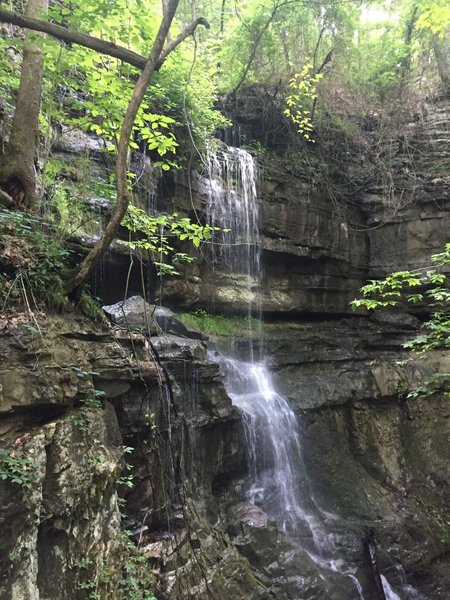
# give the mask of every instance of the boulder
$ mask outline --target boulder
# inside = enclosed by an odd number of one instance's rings
[[[125,300],[112,305],[103,306],[103,310],[114,324],[132,329],[137,329],[148,334],[149,336],[158,335],[162,333],[169,334],[180,337],[201,340],[207,340],[208,336],[185,325],[176,317],[175,313],[166,307],[149,304],[140,296],[133,296]]]
[[[108,317],[114,324],[132,329],[137,329],[145,332],[149,335],[159,334],[159,328],[154,317],[155,310],[155,306],[148,303],[141,296],[133,296],[125,300],[112,305],[103,306],[104,311]]]
[[[174,312],[167,308],[162,306],[156,306],[154,312],[154,318],[157,323],[163,332],[177,336],[193,339],[204,340],[204,341],[208,340],[208,336],[203,333],[192,328],[188,327],[177,318]]]

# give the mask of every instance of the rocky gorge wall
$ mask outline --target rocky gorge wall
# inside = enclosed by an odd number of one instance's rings
[[[371,177],[355,201],[337,201],[298,170],[281,169],[278,162],[261,160],[260,207],[263,278],[261,309],[271,323],[265,325],[266,351],[279,388],[295,408],[302,428],[302,445],[307,474],[305,482],[320,507],[334,516],[325,518],[330,536],[335,538],[342,557],[362,565],[362,538],[374,531],[379,549],[380,567],[402,597],[445,598],[448,585],[449,520],[446,508],[449,497],[449,409],[446,395],[436,394],[427,398],[406,398],[407,391],[419,385],[435,372],[448,372],[448,353],[434,353],[425,361],[416,359],[406,363],[401,344],[414,335],[421,322],[410,314],[385,311],[369,318],[351,316],[349,302],[367,280],[397,270],[427,267],[432,253],[441,252],[450,232],[449,163],[449,101],[441,98],[401,129],[401,135],[392,135],[384,152],[381,174]],[[189,273],[180,285],[191,291],[192,305],[226,312],[241,311],[249,300],[248,291],[240,290],[240,277],[222,273],[220,262],[197,267],[190,288]],[[173,205],[204,212],[205,200],[201,178],[193,178],[187,195],[184,180],[178,181],[172,196]],[[167,289],[166,301],[177,301],[176,282]],[[415,593],[401,582],[405,575],[417,588]],[[340,597],[337,590],[329,596],[322,590],[317,597]],[[298,590],[290,593],[292,598],[303,597]]]
[[[283,318],[309,314],[318,315],[352,314],[348,303],[357,295],[359,289],[369,278],[384,276],[393,271],[429,265],[431,254],[441,251],[450,230],[450,201],[448,188],[449,158],[449,100],[441,100],[424,107],[422,113],[390,135],[387,140],[377,140],[377,135],[386,136],[386,132],[373,132],[366,144],[386,144],[380,158],[362,157],[368,162],[367,167],[357,165],[359,169],[367,169],[361,189],[348,198],[334,190],[331,184],[314,178],[307,163],[296,165],[276,157],[261,159],[259,188],[263,283],[261,301],[263,313]],[[165,285],[161,292],[166,301],[175,305],[211,307],[218,311],[244,311],[250,299],[237,272],[233,277],[221,270],[220,262],[203,261],[180,280]],[[165,208],[180,209],[201,219],[206,211],[208,185],[203,184],[205,175],[195,173],[188,177],[182,174],[167,186],[162,195]],[[343,163],[341,169],[356,169],[354,163]],[[358,163],[358,156],[350,158]]]
[[[1,435],[10,452],[0,460],[6,477],[0,482],[0,596],[17,600],[84,599],[94,592],[105,598],[134,598],[125,573],[144,564],[133,558],[119,534],[121,520],[139,546],[146,570],[155,574],[146,584],[160,600],[207,599],[351,600],[358,597],[352,584],[324,576],[309,557],[291,542],[259,508],[244,501],[240,492],[247,470],[242,418],[226,394],[217,364],[208,359],[207,349],[225,343],[154,325],[152,312],[143,320],[141,310],[136,320],[97,324],[73,314],[45,317],[2,324],[0,382]],[[408,126],[408,151],[403,156],[400,140],[395,151],[396,167],[410,182],[386,193],[383,181],[366,188],[357,205],[336,203],[301,173],[281,169],[278,160],[266,165],[261,184],[261,233],[264,273],[262,308],[268,320],[263,329],[268,360],[279,388],[292,405],[301,424],[305,487],[323,512],[322,518],[341,558],[356,566],[366,600],[378,600],[364,555],[363,538],[372,530],[378,546],[380,569],[405,599],[414,596],[402,582],[404,575],[426,599],[447,597],[450,548],[448,442],[450,412],[445,394],[407,400],[404,393],[436,370],[448,371],[448,354],[436,353],[427,360],[396,364],[406,356],[400,345],[420,324],[414,316],[385,313],[370,318],[352,315],[348,304],[368,277],[427,262],[430,253],[441,250],[449,229],[447,103]],[[162,287],[163,299],[173,307],[213,307],[219,312],[246,312],[248,298],[241,283],[202,261]],[[204,215],[205,201],[201,177],[194,175],[189,183],[180,176],[165,194],[167,206]],[[123,287],[116,292],[109,287],[103,298],[109,302],[123,298]],[[415,157],[414,181],[410,186],[411,156]],[[236,353],[249,341],[236,339]],[[98,278],[97,294],[107,286]],[[132,489],[126,485],[130,474],[135,478]],[[20,482],[12,481],[17,468]]]
[[[25,483],[6,478],[0,486],[2,513],[2,593],[5,598],[84,598],[94,591],[107,598],[129,597],[122,581],[130,560],[121,541],[119,496],[125,497],[125,524],[151,569],[160,574],[151,582],[159,598],[280,598],[341,599],[356,597],[353,587],[323,576],[309,557],[283,535],[260,509],[243,501],[239,491],[246,474],[245,439],[240,416],[225,392],[217,364],[208,359],[204,340],[170,334],[144,336],[139,322],[115,323],[112,328],[67,315],[42,319],[39,324],[46,338],[23,324],[2,328],[2,349],[9,358],[8,369],[2,369],[2,439],[9,442],[12,458],[32,461],[16,465],[32,475]],[[270,324],[265,327],[278,384],[295,408],[301,422],[303,457],[306,469],[304,484],[324,512],[326,525],[342,559],[358,566],[366,598],[374,598],[361,541],[370,529],[376,533],[381,569],[394,585],[400,580],[399,564],[425,598],[444,598],[448,583],[446,565],[449,543],[446,507],[448,503],[448,403],[442,396],[404,401],[398,390],[412,386],[437,366],[448,367],[448,356],[440,355],[402,367],[394,365],[401,339],[411,330],[403,324],[362,326],[356,318],[332,322]],[[125,483],[131,473],[135,481],[131,489]],[[91,404],[94,389],[102,400]]]
[[[0,332],[3,365],[0,371],[2,442],[7,451],[0,456],[0,548],[0,598],[15,600],[58,600],[64,598],[150,598],[153,589],[159,598],[270,598],[256,580],[247,562],[231,543],[224,528],[212,528],[213,514],[217,521],[218,507],[211,493],[212,481],[226,473],[245,470],[240,418],[226,394],[216,364],[208,361],[203,341],[169,335],[146,337],[130,324],[97,324],[78,315],[40,317],[38,331],[26,320],[4,324]],[[129,548],[129,537],[140,545],[138,556]],[[125,525],[128,538],[120,531]]]

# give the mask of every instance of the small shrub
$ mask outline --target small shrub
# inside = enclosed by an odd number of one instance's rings
[[[0,480],[9,481],[17,485],[26,490],[30,488],[36,479],[38,463],[28,458],[23,450],[8,449],[0,447]]]
[[[129,538],[129,534],[125,530],[117,539],[117,548],[120,559],[120,570],[102,564],[98,565],[97,561],[89,557],[82,558],[74,563],[73,568],[78,571],[78,589],[90,600],[102,600],[108,598],[117,598],[117,600],[156,600],[151,589],[155,587],[155,577],[146,559],[135,545]]]
[[[69,252],[62,246],[60,233],[47,220],[41,217],[20,212],[5,210],[0,210],[0,244],[1,266],[4,279],[0,294],[1,309],[2,311],[10,304],[21,302],[29,308],[39,308],[45,306],[61,306],[65,300],[60,274],[65,270]]]
[[[71,423],[78,429],[81,431],[86,431],[90,423],[91,415],[92,410],[102,408],[101,398],[104,396],[104,392],[94,389],[83,401],[80,408],[70,418]]]

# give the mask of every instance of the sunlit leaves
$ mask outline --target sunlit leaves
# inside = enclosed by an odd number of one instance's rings
[[[211,233],[219,228],[192,222],[188,217],[181,217],[177,214],[162,214],[154,216],[150,216],[143,210],[134,206],[129,206],[127,214],[122,223],[133,235],[133,239],[127,242],[122,242],[134,249],[140,249],[148,252],[160,274],[166,274],[177,275],[176,268],[162,259],[166,256],[169,262],[192,262],[195,258],[176,249],[177,243],[190,242],[197,250],[202,243],[211,239]]]
[[[311,115],[311,108],[312,103],[317,97],[316,85],[323,77],[322,73],[313,74],[313,66],[310,62],[303,66],[301,71],[293,76],[289,83],[289,94],[286,99],[286,108],[284,111],[285,116],[296,126],[298,132],[307,140],[314,142],[310,135],[313,130],[313,125]]]
[[[419,7],[420,9],[420,13],[417,22],[417,28],[429,31],[434,34],[438,35],[442,37],[447,29],[450,25],[450,5],[448,0],[421,0]]]
[[[213,106],[215,99],[215,85],[202,55],[196,53],[193,45],[189,39],[170,55],[163,68],[154,75],[137,118],[131,144],[132,149],[157,153],[165,159],[156,162],[165,170],[176,166],[175,159],[178,143],[175,138],[187,140],[191,136],[200,147],[216,128],[226,124],[226,120]],[[56,57],[62,46],[50,40],[46,61],[47,74],[53,88],[64,90],[64,105],[60,105],[60,113],[56,118],[73,127],[94,133],[109,142],[108,152],[114,152],[121,124],[137,75],[135,69],[116,60],[76,45],[64,47],[62,59]],[[138,0],[63,0],[51,6],[50,17],[53,21],[129,48],[146,56],[154,39],[161,16],[161,3]],[[157,115],[158,121],[150,122],[146,115]],[[176,21],[171,29],[174,37],[177,33]],[[188,126],[190,136],[185,132]]]

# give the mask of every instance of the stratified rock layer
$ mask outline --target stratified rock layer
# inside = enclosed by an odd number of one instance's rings
[[[4,328],[0,333],[0,405],[3,458],[0,486],[0,594],[13,600],[77,600],[90,593],[102,573],[113,573],[103,592],[106,598],[119,598],[124,553],[117,547],[120,527],[117,480],[120,475],[129,529],[159,577],[154,587],[171,600],[204,599],[354,600],[356,589],[327,582],[308,557],[255,507],[244,503],[240,493],[247,469],[241,417],[226,395],[217,365],[209,360],[204,340],[179,337],[187,332],[168,328],[168,334],[147,338],[160,330],[138,313],[135,332],[120,318],[113,331],[69,314]],[[358,567],[367,600],[373,598],[370,575],[364,564],[362,538],[372,530],[379,546],[380,568],[393,584],[400,582],[402,564],[408,578],[430,600],[441,600],[448,596],[448,558],[450,550],[448,444],[450,430],[448,397],[406,398],[404,392],[437,370],[448,371],[448,355],[441,353],[400,366],[395,360],[406,358],[399,345],[418,325],[412,316],[340,320],[350,313],[348,304],[367,277],[427,264],[430,254],[441,249],[449,230],[448,164],[448,104],[442,101],[409,126],[392,153],[392,177],[374,179],[355,200],[330,198],[325,189],[277,161],[266,165],[261,192],[261,235],[264,265],[262,310],[273,319],[295,317],[297,322],[266,326],[267,350],[280,388],[296,411],[301,424],[306,489],[322,511],[323,522],[341,558]],[[162,293],[175,306],[203,306],[226,312],[246,312],[249,295],[243,274],[226,275],[202,260],[163,286]],[[191,179],[191,191],[179,179],[171,197],[174,209],[205,211],[200,177]],[[123,472],[122,440],[135,449],[127,458],[132,470]],[[134,475],[134,488],[126,488],[128,474]],[[15,480],[9,463],[20,470]],[[299,321],[312,314],[314,322]],[[109,285],[108,302],[115,293]]]

